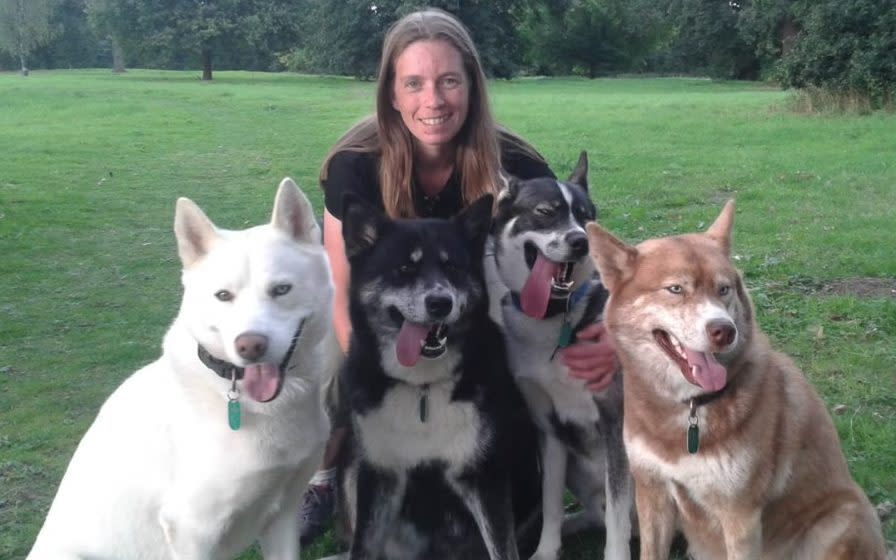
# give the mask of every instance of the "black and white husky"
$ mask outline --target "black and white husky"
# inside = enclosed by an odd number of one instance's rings
[[[354,440],[340,476],[343,482],[342,503],[353,531],[351,559],[418,559],[463,558],[518,559],[513,510],[523,511],[525,497],[511,487],[528,477],[537,494],[538,482],[535,430],[508,367],[503,338],[497,325],[488,318],[488,302],[483,273],[484,245],[489,232],[493,197],[484,197],[452,220],[391,220],[349,194],[344,203],[343,235],[351,272],[349,295],[353,334],[339,387],[350,408]],[[537,511],[537,496],[527,506]]]
[[[511,369],[542,434],[543,484],[543,523],[540,541],[534,558],[541,560],[556,559],[560,548],[565,483],[584,507],[584,520],[605,523],[607,530],[605,557],[611,559],[630,558],[629,543],[631,531],[632,485],[622,439],[622,377],[618,371],[610,387],[596,395],[585,388],[584,381],[571,378],[556,352],[575,340],[576,331],[598,320],[608,294],[598,279],[589,256],[584,224],[595,219],[596,209],[587,192],[587,157],[583,151],[571,176],[566,183],[549,178],[520,180],[510,177],[498,197],[498,208],[493,227],[494,258],[497,274],[508,290],[502,299],[501,310]]]

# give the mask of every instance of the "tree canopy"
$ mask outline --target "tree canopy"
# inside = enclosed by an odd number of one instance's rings
[[[33,52],[35,48],[49,42],[52,37],[58,33],[59,28],[53,25],[51,20],[58,5],[57,0],[0,0],[0,50],[18,58],[23,76],[29,73],[27,62],[28,56]]]
[[[626,72],[681,73],[725,79],[774,79],[785,87],[822,89],[840,95],[864,96],[875,106],[892,104],[896,77],[896,0],[565,0],[432,0],[429,5],[454,13],[466,24],[478,47],[487,74],[500,79],[522,74],[598,76]],[[65,0],[0,0],[0,67],[19,67],[26,72],[28,56],[41,67],[92,66],[115,55],[136,67],[203,68],[203,79],[211,79],[214,67],[353,75],[364,80],[375,77],[383,37],[392,23],[421,4],[412,0]]]

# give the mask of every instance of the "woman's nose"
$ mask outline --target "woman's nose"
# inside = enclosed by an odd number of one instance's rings
[[[425,88],[424,93],[425,98],[424,101],[427,107],[438,107],[442,105],[444,98],[440,89],[435,83]]]

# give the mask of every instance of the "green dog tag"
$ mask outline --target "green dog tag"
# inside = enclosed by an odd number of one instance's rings
[[[699,448],[699,428],[695,423],[689,426],[687,433],[687,449],[690,454],[696,454]]]
[[[426,423],[428,416],[428,397],[426,392],[423,392],[420,397],[419,404],[419,417],[421,422]]]
[[[564,320],[560,332],[558,336],[557,345],[558,348],[564,348],[570,345],[572,338],[572,329],[571,325],[568,321]]]
[[[230,428],[235,431],[239,429],[241,425],[241,419],[240,402],[236,399],[230,399],[228,402],[228,420]]]

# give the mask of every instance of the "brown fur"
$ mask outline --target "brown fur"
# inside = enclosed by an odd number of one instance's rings
[[[729,259],[733,204],[731,200],[707,232],[646,241],[636,247],[626,245],[595,224],[588,224],[589,245],[602,279],[612,294],[604,316],[625,371],[625,440],[635,482],[642,560],[666,559],[676,530],[683,530],[695,559],[884,559],[885,553],[880,524],[869,500],[850,476],[836,431],[821,399],[789,358],[773,349],[755,322],[752,306],[740,276]],[[730,346],[720,347],[709,340],[706,347],[727,370],[727,384],[718,397],[698,408],[700,447],[696,454],[688,454],[685,443],[690,399],[707,391],[690,383],[652,337],[655,328],[673,333],[681,342],[699,340],[707,308],[732,320],[738,337]]]

